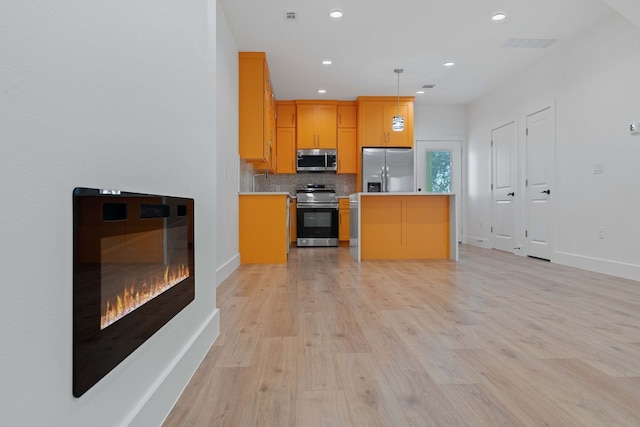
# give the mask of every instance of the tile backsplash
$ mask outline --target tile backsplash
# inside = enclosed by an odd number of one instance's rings
[[[296,192],[296,186],[299,184],[308,184],[312,183],[325,184],[334,184],[337,192],[338,196],[347,196],[356,192],[356,174],[305,173],[300,174],[271,174],[266,179],[263,175],[255,177],[255,181],[256,191],[263,192],[288,192],[293,196]],[[240,159],[240,192],[250,192],[254,175],[259,173],[259,171],[254,171],[252,165]]]

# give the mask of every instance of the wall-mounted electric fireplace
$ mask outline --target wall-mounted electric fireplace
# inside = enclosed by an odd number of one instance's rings
[[[194,299],[194,264],[193,199],[98,189],[76,188],[73,194],[74,258],[73,311],[73,395],[79,397],[95,384]]]

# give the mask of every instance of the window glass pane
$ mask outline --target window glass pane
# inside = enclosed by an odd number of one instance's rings
[[[451,192],[451,153],[448,151],[427,151],[425,161],[426,179],[425,188],[427,192],[444,193]]]

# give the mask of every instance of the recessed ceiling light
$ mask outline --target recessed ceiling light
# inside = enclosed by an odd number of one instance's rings
[[[318,93],[322,94],[326,93],[326,90],[324,89],[320,89],[319,88]]]
[[[342,17],[343,16],[343,12],[341,10],[335,9],[336,10],[332,10],[329,14],[330,17],[337,19]]]
[[[420,90],[415,93],[417,94],[424,94],[425,92],[426,91]]]
[[[331,65],[332,63],[332,61],[330,60],[323,60],[322,63],[324,65]]]
[[[442,64],[446,67],[451,67],[455,65],[455,63],[450,61],[449,61]]]
[[[492,16],[492,20],[495,21],[501,21],[505,19],[507,15],[501,12],[497,12]]]

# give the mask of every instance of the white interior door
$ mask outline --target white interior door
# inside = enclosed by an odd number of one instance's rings
[[[491,140],[492,152],[492,202],[493,206],[492,219],[492,243],[494,248],[505,251],[513,252],[517,245],[516,238],[516,214],[517,162],[517,127],[514,121],[492,130]]]
[[[539,258],[550,260],[553,249],[552,202],[554,195],[552,191],[553,173],[555,161],[555,126],[552,108],[549,107],[541,111],[527,116],[526,157],[526,177],[527,200],[526,213],[527,217],[526,238],[526,245],[527,255]]]
[[[461,207],[462,201],[462,141],[433,141],[417,140],[415,145],[416,173],[416,191],[421,192],[450,193],[456,193],[456,222],[458,241],[462,239]]]

